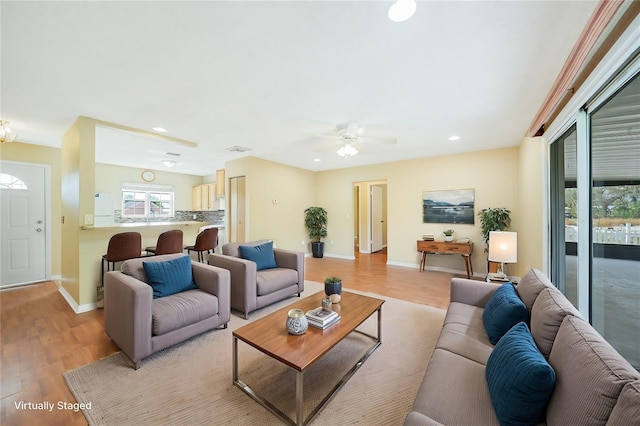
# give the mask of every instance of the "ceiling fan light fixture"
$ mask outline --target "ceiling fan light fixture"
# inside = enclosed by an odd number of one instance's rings
[[[339,149],[337,150],[337,154],[345,158],[348,158],[353,156],[357,154],[359,152],[358,151],[353,145],[349,143],[344,143],[346,144],[341,145]]]
[[[412,17],[416,10],[417,6],[415,0],[398,0],[390,6],[388,13],[390,19],[395,22],[402,22]]]
[[[17,133],[12,131],[7,125],[10,123],[8,121],[0,120],[0,143],[8,143],[12,142],[16,139],[17,135]]]

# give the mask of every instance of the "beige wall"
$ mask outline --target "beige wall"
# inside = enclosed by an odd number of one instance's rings
[[[462,189],[475,188],[475,207],[477,212],[486,207],[505,207],[514,211],[518,206],[518,147],[411,160],[361,167],[319,172],[316,181],[316,203],[327,208],[329,218],[327,244],[324,251],[329,255],[353,256],[352,186],[354,182],[380,180],[387,180],[387,231],[388,263],[414,267],[419,261],[415,242],[424,234],[433,234],[439,238],[443,238],[442,231],[449,227],[455,230],[455,238],[469,237],[475,244],[472,259],[475,272],[486,272],[486,256],[483,250],[478,219],[474,225],[423,224],[422,219],[422,192],[428,190]],[[446,270],[464,270],[463,262],[457,256],[431,256],[426,265]]]
[[[62,227],[61,218],[62,214],[61,199],[61,150],[57,148],[21,143],[17,143],[4,144],[0,145],[0,157],[2,160],[49,165],[51,171],[50,180],[51,232],[50,252],[51,254],[51,276],[56,277],[61,276],[61,239]]]
[[[114,195],[114,199],[116,204],[115,208],[119,210],[121,189],[121,182],[145,183],[141,177],[143,169],[137,168],[119,166],[97,163],[95,166],[95,192],[106,193],[110,193]],[[154,170],[156,178],[152,183],[159,185],[171,185],[175,187],[175,210],[192,210],[192,187],[203,183],[203,178],[199,176],[161,171]]]
[[[548,145],[546,140],[540,136],[536,138],[524,138],[519,147],[518,170],[519,178],[518,197],[518,205],[512,216],[513,220],[512,228],[518,231],[518,264],[509,267],[508,272],[513,275],[522,276],[529,268],[534,267],[542,270],[548,273],[548,258],[547,254],[548,240],[548,222],[549,212],[547,184],[548,168]]]
[[[274,239],[276,246],[280,248],[309,252],[308,238],[304,224],[304,210],[308,207],[314,205],[315,179],[314,172],[252,157],[248,157],[227,162],[225,166],[226,179],[245,175],[246,211],[245,223],[246,235],[246,241],[261,239]]]

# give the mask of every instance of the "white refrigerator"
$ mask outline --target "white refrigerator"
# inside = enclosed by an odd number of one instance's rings
[[[94,227],[106,227],[115,225],[114,216],[114,197],[112,194],[104,193],[96,193],[95,196],[94,221]]]

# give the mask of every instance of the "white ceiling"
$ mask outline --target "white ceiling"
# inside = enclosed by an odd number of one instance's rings
[[[435,155],[512,146],[519,144],[595,7],[597,1],[419,1],[416,15],[404,23],[394,23],[386,17],[391,1],[131,2],[33,2],[1,1],[1,115],[18,133],[20,142],[60,147],[62,136],[79,115],[147,131],[158,125],[169,130],[167,135],[197,143],[197,148],[154,140],[106,128],[98,132],[98,162],[162,170],[167,150],[181,154],[171,171],[201,175],[212,174],[228,160],[249,155],[311,170],[324,170]],[[331,133],[336,124],[356,120],[365,126],[365,135],[397,138],[397,145],[368,145],[356,156],[345,160],[315,140],[315,135]],[[224,151],[235,144],[253,149],[243,154]],[[448,142],[448,136],[461,135],[460,141]]]

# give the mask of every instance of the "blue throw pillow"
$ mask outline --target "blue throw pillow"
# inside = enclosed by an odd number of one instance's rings
[[[486,305],[483,314],[483,320],[490,342],[495,345],[505,333],[511,329],[517,323],[523,321],[529,323],[529,312],[525,304],[519,297],[512,283],[506,283],[496,290],[491,298]]]
[[[239,250],[241,258],[255,262],[257,266],[257,270],[262,270],[266,269],[277,268],[278,266],[275,259],[275,255],[273,249],[273,241],[255,246],[239,246]]]
[[[190,289],[196,289],[197,287],[193,281],[191,259],[188,255],[166,261],[154,262],[143,262],[143,265],[147,279],[148,284],[153,288],[153,298],[158,298],[167,296]]]
[[[486,367],[486,377],[490,394],[497,417],[501,425],[532,425],[544,423],[546,419],[546,408],[555,386],[556,375],[554,370],[548,363],[538,349],[525,322],[520,322],[508,331],[497,344],[489,357]]]

